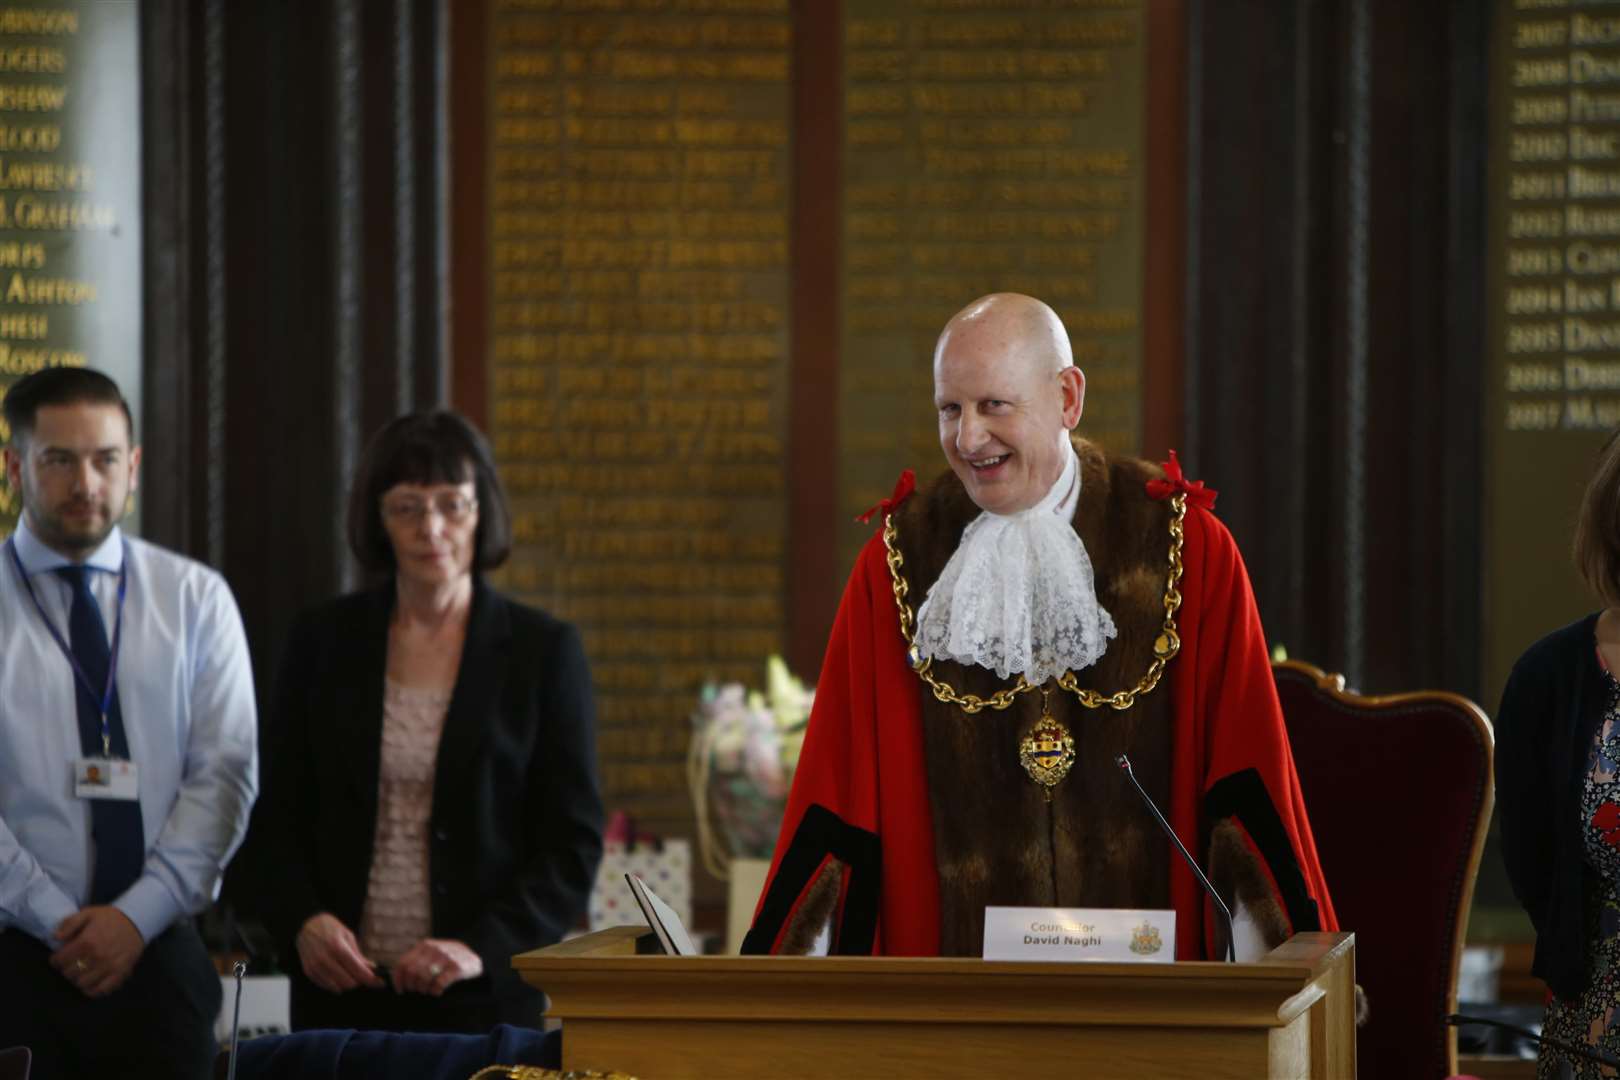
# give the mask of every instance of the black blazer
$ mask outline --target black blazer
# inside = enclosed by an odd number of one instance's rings
[[[1595,656],[1595,613],[1550,634],[1531,646],[1517,661],[1507,682],[1496,720],[1495,771],[1503,857],[1513,889],[1530,916],[1538,934],[1531,972],[1545,981],[1559,998],[1576,998],[1588,985],[1588,970],[1583,913],[1583,888],[1587,867],[1581,818],[1580,798],[1590,750],[1605,706],[1603,674]]]
[[[508,599],[476,582],[462,656],[438,751],[430,826],[431,935],[464,941],[482,957],[488,993],[503,998],[531,992],[509,965],[512,954],[556,942],[583,913],[601,855],[602,809],[596,774],[591,680],[579,635],[571,625]],[[328,910],[358,933],[367,888],[377,811],[388,628],[395,596],[392,582],[380,589],[341,597],[301,616],[293,628],[275,688],[266,775],[251,838],[260,913],[296,969],[292,940],[307,917]]]

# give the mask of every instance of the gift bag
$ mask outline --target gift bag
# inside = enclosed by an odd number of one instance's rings
[[[661,840],[645,834],[636,835],[628,819],[621,813],[615,813],[604,836],[603,858],[590,896],[589,909],[590,927],[593,931],[621,925],[643,925],[645,920],[624,879],[627,873],[640,877],[653,892],[673,909],[690,932],[692,912],[692,868],[690,842],[684,839]]]

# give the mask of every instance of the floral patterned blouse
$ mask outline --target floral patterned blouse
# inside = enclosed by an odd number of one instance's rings
[[[1580,802],[1586,860],[1593,873],[1586,875],[1586,937],[1591,976],[1584,992],[1576,999],[1553,998],[1547,1007],[1542,1036],[1575,1045],[1590,1047],[1620,1059],[1620,880],[1620,683],[1604,664],[1606,692],[1603,718],[1588,754],[1588,766]],[[1542,1079],[1617,1077],[1615,1070],[1542,1042],[1537,1074]]]
[[[372,858],[360,931],[360,947],[371,960],[392,967],[416,943],[429,936],[431,925],[428,834],[432,808],[437,752],[451,697],[450,692],[407,688],[388,680],[385,685],[377,817]]]

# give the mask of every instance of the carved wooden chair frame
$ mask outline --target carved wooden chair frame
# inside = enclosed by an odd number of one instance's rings
[[[1307,662],[1290,659],[1273,662],[1274,675],[1286,671],[1302,676],[1335,703],[1351,711],[1387,711],[1417,705],[1447,704],[1470,720],[1485,757],[1485,778],[1476,794],[1478,809],[1468,856],[1459,880],[1453,882],[1455,903],[1446,1013],[1456,1012],[1457,988],[1470,908],[1494,804],[1494,733],[1490,720],[1476,703],[1461,695],[1440,690],[1423,690],[1385,695],[1364,695],[1346,688],[1344,675],[1326,672]],[[1456,1074],[1458,1066],[1455,1030],[1451,1029],[1447,1040],[1449,1072]]]

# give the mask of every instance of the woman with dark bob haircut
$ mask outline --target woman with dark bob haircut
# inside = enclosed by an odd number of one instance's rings
[[[348,508],[348,536],[355,556],[376,581],[373,588],[325,603],[296,622],[281,665],[272,708],[268,768],[250,847],[265,921],[290,958],[292,1027],[479,1032],[504,1022],[538,1027],[542,999],[509,968],[511,955],[557,941],[582,914],[600,857],[602,813],[596,780],[591,681],[579,635],[572,626],[494,592],[481,576],[504,561],[510,548],[510,518],[486,441],[466,420],[444,411],[399,417],[375,436],[362,457]]]
[[[1537,934],[1532,971],[1552,989],[1542,1034],[1620,1058],[1620,1020],[1613,1015],[1620,998],[1620,680],[1620,477],[1620,438],[1610,436],[1585,492],[1574,539],[1574,562],[1604,608],[1542,638],[1518,659],[1505,688],[1496,723],[1496,772],[1503,855],[1515,893],[1529,913]],[[1542,1042],[1539,1075],[1598,1076],[1601,1066]]]

